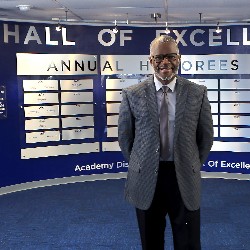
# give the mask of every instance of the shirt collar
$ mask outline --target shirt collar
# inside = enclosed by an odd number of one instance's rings
[[[154,76],[154,82],[156,89],[156,91],[159,91],[162,87],[163,84],[156,78],[155,73]],[[175,76],[174,79],[167,85],[169,89],[173,92],[175,91],[175,88],[177,79]]]

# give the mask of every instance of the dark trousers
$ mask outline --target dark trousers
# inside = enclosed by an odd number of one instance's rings
[[[160,162],[157,185],[153,201],[149,209],[147,210],[141,210],[136,208],[136,213],[140,232],[142,247],[143,250],[164,250],[164,235],[166,224],[166,215],[168,215],[171,223],[174,245],[175,250],[201,250],[200,239],[200,210],[192,211],[187,210],[183,203],[177,182],[174,163],[170,162]]]

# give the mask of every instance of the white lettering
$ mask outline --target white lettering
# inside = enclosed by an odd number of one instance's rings
[[[14,28],[15,26],[15,31],[9,31],[8,28],[8,24],[4,24],[4,43],[9,43],[9,36],[14,36],[15,40],[15,43],[19,43],[19,25],[15,25]]]
[[[124,46],[125,39],[126,40],[128,41],[133,39],[132,38],[131,36],[125,36],[126,33],[128,33],[132,34],[134,32],[131,30],[120,30],[120,46]]]
[[[144,66],[148,72],[149,68],[149,61],[142,63],[144,62],[140,61],[140,68],[141,72],[143,69]]]
[[[220,39],[221,41],[221,35],[217,34],[215,29],[209,29],[209,46],[221,46],[222,44],[222,42],[216,42],[213,40]],[[218,35],[215,35],[216,34]]]
[[[116,70],[119,71],[123,71],[123,69],[121,68],[119,68],[119,61],[116,61]]]
[[[247,33],[248,29],[247,28],[243,28],[243,45],[250,45],[250,41],[246,40],[248,39],[248,31]]]
[[[211,167],[216,167],[217,169],[218,165],[218,161],[208,161],[208,166]]]
[[[125,161],[121,162],[117,162],[116,167],[119,168],[128,168],[129,166],[130,165],[126,162]]]
[[[227,29],[227,45],[239,45],[239,42],[235,42],[237,41],[233,42],[231,40],[231,30],[229,29]]]
[[[38,34],[35,27],[34,26],[30,26],[30,27],[26,36],[25,41],[24,39],[24,44],[28,44],[29,42],[29,41],[33,40],[37,42],[37,44],[42,44],[42,43]]]
[[[75,42],[73,41],[67,41],[67,32],[66,28],[63,27],[62,29],[62,33],[63,45],[75,45]]]
[[[177,44],[181,43],[183,47],[184,46],[187,46],[187,44],[184,40],[183,38],[184,34],[188,31],[186,30],[182,30],[180,34],[177,30],[173,30],[173,32],[176,36],[176,40]]]
[[[208,60],[208,70],[215,70],[215,60]]]
[[[186,71],[187,71],[191,70],[192,66],[192,63],[189,61],[183,61],[181,65],[183,70]]]
[[[240,169],[238,168],[245,169],[250,169],[250,164],[249,164],[245,162],[233,162],[221,161],[221,168],[230,168],[234,169],[235,168]]]
[[[111,29],[104,29],[100,31],[98,35],[98,39],[99,43],[103,45],[104,46],[109,46],[113,45],[116,39],[116,37],[114,33]],[[103,36],[106,32],[107,33],[110,35],[110,41],[108,42],[106,42],[103,40]]]
[[[166,34],[165,31],[166,30],[156,30],[156,37],[158,37],[158,36]]]
[[[203,30],[201,29],[197,29],[193,31],[190,35],[190,42],[195,46],[203,46],[205,44],[204,41],[198,42],[195,41],[195,35],[199,33],[202,34],[206,31]]]
[[[220,70],[227,70],[227,60],[220,60]]]
[[[51,40],[50,33],[50,27],[45,27],[46,42],[47,45],[58,45],[58,41],[51,41],[50,38]]]
[[[98,163],[95,163],[91,164],[90,166],[90,164],[79,166],[80,165],[75,166],[75,171],[87,171],[94,170],[107,169],[112,170],[114,166],[114,163],[102,163],[96,164]]]

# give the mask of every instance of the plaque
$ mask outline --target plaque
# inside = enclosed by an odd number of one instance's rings
[[[7,105],[6,94],[6,90],[5,86],[0,86],[0,119],[3,119],[7,118]]]

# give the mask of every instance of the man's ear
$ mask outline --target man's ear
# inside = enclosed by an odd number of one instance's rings
[[[153,60],[151,56],[148,58],[151,65],[152,67],[152,60]]]
[[[181,61],[181,54],[178,55],[179,65]]]

